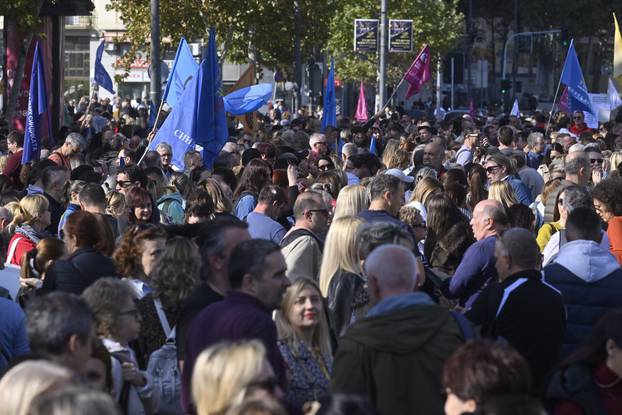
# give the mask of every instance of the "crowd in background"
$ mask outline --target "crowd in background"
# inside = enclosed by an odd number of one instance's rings
[[[152,149],[147,105],[137,101],[84,99],[66,108],[66,126],[44,144],[40,160],[22,165],[24,135],[4,129],[0,138],[0,251],[7,269],[20,269],[18,294],[0,289],[0,414],[333,414],[621,414],[622,406],[622,118],[589,129],[581,112],[548,114],[472,116],[468,114],[449,115],[443,120],[410,116],[401,105],[384,110],[363,123],[339,116],[337,124],[321,131],[321,119],[302,109],[292,114],[279,101],[264,115],[256,114],[252,126],[230,117],[230,137],[210,169],[205,168],[200,151],[187,151],[183,170],[172,165],[174,146],[163,142]]]

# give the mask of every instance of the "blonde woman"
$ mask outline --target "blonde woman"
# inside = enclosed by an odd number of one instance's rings
[[[45,393],[50,392],[74,381],[74,374],[67,369],[58,365],[45,360],[34,360],[22,362],[5,373],[0,382],[0,415],[28,415],[32,402],[36,397]]]
[[[283,396],[277,382],[273,371],[266,357],[266,350],[262,343],[256,340],[231,343],[227,342],[220,343],[210,347],[202,352],[197,359],[192,374],[192,396],[198,415],[222,415],[230,408],[242,402],[245,398],[249,398],[254,394],[267,393],[278,399]]]
[[[38,194],[26,196],[19,201],[19,208],[15,214],[10,226],[15,228],[15,233],[9,243],[6,258],[6,262],[19,267],[20,261],[24,254],[36,248],[36,244],[43,238],[44,229],[50,225],[51,221],[49,207],[49,203],[45,196]]]
[[[231,195],[227,196],[223,190],[223,186],[220,182],[215,179],[207,178],[202,180],[199,184],[199,186],[204,188],[212,199],[214,206],[215,213],[231,213],[233,209],[233,204],[231,200]],[[230,194],[230,188],[229,191]]]
[[[359,254],[359,245],[360,233],[365,223],[363,219],[353,216],[346,216],[338,219],[333,222],[327,234],[319,277],[319,285],[322,295],[327,298],[329,318],[331,329],[337,336],[342,335],[353,320],[353,315],[360,317],[363,310],[368,301]]]
[[[430,196],[436,194],[441,193],[443,190],[442,183],[435,178],[430,176],[425,176],[419,180],[407,205],[417,208],[426,222],[427,216],[426,203]]]
[[[319,288],[315,282],[308,278],[303,277],[294,281],[285,293],[280,311],[276,312],[276,322],[279,339],[278,343],[279,349],[288,369],[288,388],[284,400],[294,408],[302,410],[303,406],[307,403],[318,401],[329,396],[330,380],[330,375],[332,371],[332,355],[330,343],[330,336],[321,294]]]
[[[383,153],[382,159],[382,163],[387,169],[392,168],[388,166],[393,160],[396,154],[399,149],[400,141],[395,139],[389,139],[386,143]]]
[[[336,205],[333,217],[333,221],[341,217],[348,216],[354,216],[358,215],[360,211],[367,209],[369,205],[369,199],[366,188],[361,185],[354,184],[344,187],[340,192],[336,201]]]
[[[488,199],[499,201],[502,204],[506,211],[512,206],[519,203],[518,199],[515,192],[508,181],[498,181],[491,184],[489,188]]]
[[[622,161],[622,151],[616,151],[611,154],[609,158],[609,174],[610,176],[613,172],[617,172],[614,174],[618,175],[618,166]]]

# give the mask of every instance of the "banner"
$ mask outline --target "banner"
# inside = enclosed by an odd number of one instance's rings
[[[354,118],[360,122],[364,122],[368,120],[367,106],[365,97],[365,93],[363,81],[361,79],[360,83],[360,87],[359,94],[356,111]]]
[[[615,13],[613,14],[614,22],[614,38],[613,61],[613,78],[619,82],[622,82],[622,36],[620,30],[617,19]],[[620,84],[622,87],[622,83]]]
[[[378,45],[379,21],[376,19],[355,19],[354,30],[354,50],[358,52],[376,52]]]
[[[335,87],[334,76],[335,68],[334,57],[331,60],[331,66],[328,75],[325,91],[324,90],[322,117],[321,130],[323,133],[328,126],[336,127],[336,106]]]
[[[49,115],[47,112],[47,96],[44,67],[41,49],[38,41],[35,41],[35,48],[34,57],[30,79],[25,132],[22,158],[21,163],[25,164],[33,160],[39,160],[43,135],[42,127],[50,124]]]
[[[413,20],[397,20],[389,19],[389,52],[412,52],[413,48]]]

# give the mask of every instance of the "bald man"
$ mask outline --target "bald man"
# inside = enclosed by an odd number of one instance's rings
[[[380,414],[434,414],[443,413],[443,401],[439,393],[441,386],[440,376],[444,362],[463,341],[464,337],[456,319],[447,309],[434,303],[426,293],[416,291],[418,278],[416,258],[411,251],[402,246],[389,244],[378,247],[366,258],[365,269],[368,279],[368,290],[371,308],[363,319],[353,324],[340,340],[333,368],[333,392],[366,396]]]
[[[443,166],[443,161],[445,153],[445,149],[440,143],[433,141],[426,144],[424,148],[423,159],[423,165],[431,167],[437,172],[437,176],[440,177],[445,174],[445,170]]]
[[[459,300],[459,304],[467,309],[471,306],[483,288],[487,285],[490,280],[497,278],[497,271],[495,267],[494,249],[496,238],[508,227],[509,222],[501,203],[494,200],[483,200],[476,205],[470,224],[477,241],[467,249],[453,276],[443,282],[442,291],[447,298]]]
[[[566,326],[566,318],[563,299],[559,291],[542,281],[540,270],[540,251],[534,235],[524,228],[512,228],[496,239],[495,250],[496,266],[498,273],[498,280],[490,283],[485,289],[467,313],[467,317],[475,324],[482,326],[482,335],[506,341],[516,348],[526,359],[530,365],[534,382],[534,392],[545,384],[547,374],[558,360],[562,345]]]

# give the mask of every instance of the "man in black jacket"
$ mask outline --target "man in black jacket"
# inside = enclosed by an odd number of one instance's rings
[[[505,341],[515,347],[526,359],[530,365],[536,389],[541,387],[549,370],[555,365],[560,353],[566,325],[566,316],[562,296],[555,288],[543,282],[540,271],[540,252],[535,238],[531,232],[521,228],[514,228],[505,232],[502,237],[497,239],[495,249],[496,267],[500,280],[488,285],[467,313],[467,317],[477,325],[482,325],[482,335]]]
[[[434,303],[426,293],[414,291],[418,277],[416,259],[413,253],[403,246],[389,244],[378,247],[366,258],[365,269],[368,279],[368,290],[372,307],[367,312],[365,318],[353,324],[340,340],[333,370],[333,392],[366,396],[382,415],[443,414],[441,374],[444,361],[464,342],[464,335],[455,317],[445,308]]]

